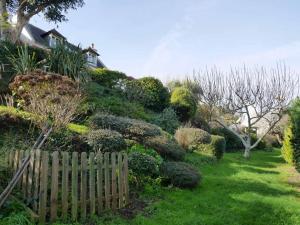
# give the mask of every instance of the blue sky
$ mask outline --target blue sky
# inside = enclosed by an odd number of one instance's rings
[[[164,81],[182,77],[205,67],[216,66],[226,71],[230,66],[240,66],[244,64],[251,66],[256,65],[274,66],[277,62],[282,61],[292,69],[300,71],[300,0],[294,0],[147,0],[86,0],[85,6],[68,14],[69,22],[58,24],[58,30],[66,36],[71,43],[80,44],[84,47],[94,43],[107,67],[125,72],[129,75],[136,77],[140,77],[148,75],[159,77]],[[45,29],[51,29],[57,26],[44,20],[42,16],[36,16],[30,22]]]

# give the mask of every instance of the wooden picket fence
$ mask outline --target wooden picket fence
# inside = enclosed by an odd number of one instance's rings
[[[58,218],[65,219],[70,218],[74,221],[83,220],[89,216],[97,214],[99,215],[105,210],[114,210],[124,207],[129,201],[128,170],[128,159],[126,153],[88,153],[84,152],[80,153],[75,152],[71,153],[67,152],[55,152],[51,153],[39,150],[30,152],[22,151],[12,151],[9,156],[8,162],[13,171],[17,170],[24,156],[30,154],[30,164],[23,175],[22,179],[18,186],[22,192],[23,198],[29,206],[38,216],[39,223],[43,224],[47,221],[54,222]]]

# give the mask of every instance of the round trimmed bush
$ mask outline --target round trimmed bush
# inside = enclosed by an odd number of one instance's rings
[[[159,172],[159,165],[154,157],[138,152],[133,152],[128,155],[128,163],[129,169],[131,169],[133,173],[137,176],[148,176],[153,178],[158,176]]]
[[[177,87],[179,88],[175,88],[171,95],[171,97],[170,102],[172,107],[176,112],[178,116],[181,121],[187,121],[192,117],[194,116],[196,112],[197,104],[195,99],[193,95],[187,88],[183,87]]]
[[[96,151],[100,150],[102,152],[117,152],[126,149],[126,143],[124,139],[120,133],[107,129],[100,129],[96,130],[90,131],[87,137],[87,143]]]
[[[125,138],[137,140],[141,140],[145,138],[146,137],[150,137],[154,136],[161,135],[161,130],[158,126],[144,122],[139,120],[131,119],[123,117],[119,117],[111,115],[101,114],[97,114],[91,118],[91,125],[93,128],[110,129],[117,131],[122,134]]]
[[[193,188],[197,186],[201,180],[201,176],[197,170],[190,165],[186,163],[182,162],[164,162],[160,167],[161,176],[163,177],[165,181],[177,187],[184,188]]]
[[[143,140],[143,144],[146,146],[155,150],[165,159],[167,159],[179,161],[184,159],[185,153],[184,148],[183,150],[176,141],[166,135],[163,135],[159,136],[149,137]]]
[[[127,79],[127,78],[126,74],[118,71],[115,71],[104,68],[98,68],[89,71],[89,74],[92,80],[93,81],[103,86],[110,88],[112,88],[117,85],[120,80],[122,80]]]
[[[210,143],[211,139],[211,135],[207,132],[203,130],[196,128],[180,128],[176,131],[175,136],[175,138],[180,145],[186,150],[191,151],[195,150],[199,144],[206,144]]]
[[[155,111],[161,111],[168,106],[169,102],[169,93],[167,88],[163,86],[162,82],[158,79],[151,77],[146,77],[139,79],[128,82],[127,83],[125,89],[125,95],[126,95],[128,99],[132,100],[137,101],[144,105],[145,107]]]

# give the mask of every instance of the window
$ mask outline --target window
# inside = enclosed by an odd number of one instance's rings
[[[97,56],[95,54],[88,52],[87,55],[87,62],[91,64],[96,65],[97,63]]]
[[[52,35],[50,35],[49,38],[49,45],[51,48],[55,48],[59,43],[60,41],[61,43],[61,39],[58,38]]]

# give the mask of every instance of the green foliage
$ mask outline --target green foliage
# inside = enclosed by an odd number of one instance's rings
[[[16,57],[14,54],[11,54],[8,58],[12,67],[16,74],[27,74],[33,71],[38,68],[38,64],[36,56],[34,51],[31,55],[30,53],[27,45],[23,46],[19,46],[17,49],[17,50],[18,53]]]
[[[167,135],[168,134],[164,134],[159,136],[148,137],[146,138],[142,141],[145,146],[155,149],[164,159],[174,160],[179,161],[184,159],[185,153],[184,149],[172,138]]]
[[[294,166],[300,173],[300,100],[298,97],[292,104],[289,110],[289,114],[290,118],[288,127],[285,130],[284,135],[284,139],[282,148],[281,152],[283,157],[286,162]]]
[[[148,155],[152,157],[156,160],[156,163],[160,165],[163,161],[162,157],[153,149],[151,148],[147,148],[139,144],[135,144],[128,149],[128,153],[132,153],[136,152],[142,154]]]
[[[78,124],[70,123],[67,126],[68,130],[75,133],[81,134],[85,134],[89,132],[89,128],[87,126]]]
[[[126,99],[122,94],[115,90],[106,88],[94,82],[88,82],[84,84],[84,90],[86,97],[83,105],[81,110],[85,115],[90,115],[98,111],[104,112],[118,116],[128,117],[136,119],[149,120],[152,118],[152,114],[150,112],[146,111],[144,107],[140,104],[135,102],[131,102]]]
[[[177,116],[175,112],[172,108],[167,108],[163,110],[163,112],[158,115],[154,118],[153,123],[157,125],[163,129],[165,131],[171,134],[174,134],[176,130],[180,125],[180,123]]]
[[[126,79],[128,79],[127,78],[126,74],[118,71],[115,71],[104,68],[97,68],[99,69],[94,69],[89,71],[89,74],[92,80],[93,81],[105,87],[112,88],[119,84],[120,81]]]
[[[129,168],[134,174],[135,175],[139,177],[140,176],[148,176],[154,178],[158,176],[159,172],[159,165],[156,161],[154,157],[141,153],[137,152],[133,152],[128,155],[128,164]]]
[[[202,153],[211,157],[213,157],[218,160],[219,160],[222,158],[226,148],[226,142],[224,137],[216,135],[211,135],[211,142],[208,144],[204,144],[198,145],[198,146],[197,150]]]
[[[160,168],[161,175],[165,181],[177,187],[184,188],[194,188],[198,185],[201,180],[201,176],[197,170],[195,168],[188,164],[183,162],[163,162]]]
[[[118,152],[122,150],[126,149],[126,143],[124,139],[120,133],[107,129],[97,129],[99,130],[94,130],[89,132],[87,136],[87,143],[92,147],[94,151],[109,152]]]
[[[183,87],[177,87],[179,88],[175,88],[171,95],[171,100],[170,98],[171,105],[174,109],[176,112],[178,116],[181,121],[187,121],[195,115],[196,111],[197,104],[193,95],[187,88]]]
[[[123,135],[126,139],[140,140],[140,141],[147,137],[151,137],[159,135],[161,135],[161,130],[158,126],[144,122],[144,121],[115,116],[106,114],[97,114],[93,116],[92,116],[90,120],[90,123],[93,128],[111,129],[117,131]]]
[[[290,125],[285,129],[284,136],[283,147],[282,145],[281,152],[283,157],[286,162],[292,165],[294,165],[295,161],[295,157],[294,153],[295,153],[294,147],[292,141],[293,137],[292,126]]]
[[[196,128],[186,128],[182,127],[177,130],[175,134],[175,138],[180,145],[186,150],[191,152],[197,149],[197,146],[200,144],[206,144],[210,143],[211,139],[211,135],[207,132],[203,130]]]
[[[39,12],[41,12],[44,16],[46,20],[55,22],[59,22],[66,21],[67,19],[65,14],[67,13],[69,9],[76,9],[83,6],[85,1],[81,0],[59,0],[51,1],[47,0],[31,1],[27,1],[21,4],[18,2],[11,0],[12,1],[7,1],[7,5],[11,12],[15,12],[17,11],[21,13],[23,15],[27,15],[26,19],[31,19],[29,18],[33,16]],[[22,5],[22,7],[19,6]]]
[[[168,106],[169,102],[169,93],[167,89],[163,85],[161,81],[155,78],[151,77],[145,77],[140,79],[127,82],[125,88],[125,94],[129,100],[131,100],[139,102],[147,108],[156,111],[161,111]]]
[[[65,75],[75,80],[84,80],[87,73],[86,61],[82,52],[80,48],[76,49],[69,49],[66,45],[62,44],[55,47],[57,48],[51,49],[51,50],[47,58],[47,66],[49,67],[49,71],[60,74],[61,75]]]
[[[233,134],[229,131],[222,127],[212,127],[211,129],[211,133],[215,135],[223,136],[225,138],[226,142],[226,152],[239,151],[237,150],[244,149],[244,147],[242,143],[239,138],[235,135]]]

